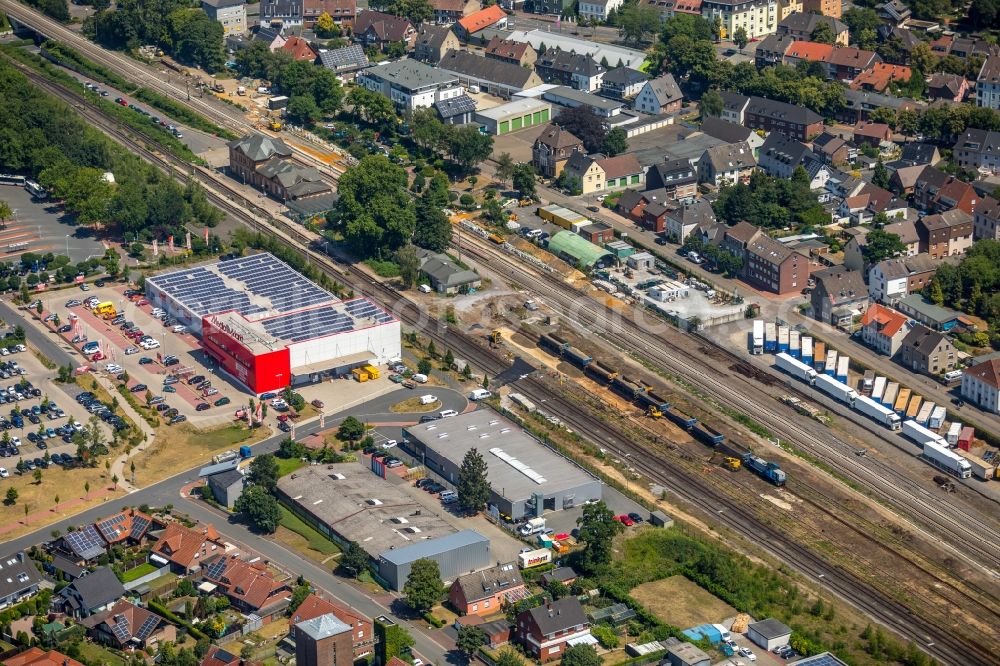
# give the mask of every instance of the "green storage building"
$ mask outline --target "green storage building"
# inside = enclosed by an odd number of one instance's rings
[[[486,128],[487,133],[494,135],[502,135],[535,126],[547,124],[551,118],[552,107],[550,103],[537,99],[520,99],[491,108],[476,112],[475,120]]]
[[[573,232],[564,230],[556,233],[548,242],[548,251],[565,260],[572,265],[589,269],[604,267],[613,263],[613,256],[607,251]]]

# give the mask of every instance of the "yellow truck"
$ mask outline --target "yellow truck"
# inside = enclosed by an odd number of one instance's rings
[[[98,303],[94,310],[96,315],[108,318],[107,315],[113,317],[117,315],[115,307],[113,303],[109,301]]]

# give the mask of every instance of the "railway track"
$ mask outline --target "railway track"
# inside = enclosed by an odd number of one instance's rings
[[[633,434],[599,419],[540,378],[530,376],[516,381],[519,390],[533,400],[545,404],[568,424],[599,446],[608,446],[630,454],[630,462],[650,479],[668,488],[683,500],[799,571],[812,581],[828,589],[896,632],[914,641],[934,657],[953,664],[993,664],[991,648],[951,634],[913,614],[901,603],[875,590],[849,573],[829,566],[823,559],[774,528],[761,522],[741,504],[720,496],[712,484],[697,475],[684,474],[656,449],[656,442],[648,439],[636,441]],[[264,220],[252,215],[236,202],[245,196],[234,186],[227,185],[169,155],[149,149],[145,138],[135,136],[98,112],[85,106],[81,98],[50,83],[26,67],[20,68],[41,87],[73,104],[82,115],[144,158],[173,174],[197,179],[204,182],[209,199],[244,224],[258,229],[271,224],[276,236],[308,258],[319,270],[386,305],[402,321],[462,356],[471,359],[486,372],[495,375],[510,367],[506,359],[471,336],[444,326],[392,289],[372,279],[361,269],[353,265],[341,267],[319,249],[314,239],[293,224],[274,219]],[[227,190],[228,194],[218,194],[217,189]]]

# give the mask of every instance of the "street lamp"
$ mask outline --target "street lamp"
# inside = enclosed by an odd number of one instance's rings
[[[66,241],[66,255],[68,259],[69,257],[69,243],[70,235],[66,233],[65,237]]]

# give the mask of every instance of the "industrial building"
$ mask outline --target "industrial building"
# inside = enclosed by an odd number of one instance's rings
[[[400,355],[400,323],[395,317],[362,296],[343,302],[266,252],[148,277],[145,288],[147,298],[200,337],[205,352],[219,363],[221,368],[257,394],[349,373],[352,368],[369,364],[380,365]]]
[[[548,251],[575,267],[580,267],[588,269],[605,267],[610,265],[614,262],[611,253],[604,249],[591,243],[581,236],[570,231],[559,231],[549,240]]]
[[[420,559],[430,559],[438,562],[441,579],[446,582],[453,580],[459,575],[476,571],[491,564],[490,542],[488,538],[470,529],[434,539],[430,539],[403,547],[382,552],[378,559],[378,575],[394,590],[401,590],[409,575],[413,563]]]
[[[429,470],[439,475],[450,484],[456,484],[464,455],[475,447],[485,459],[492,491],[489,503],[516,520],[526,517],[542,515],[546,511],[568,509],[602,497],[602,483],[583,469],[545,446],[508,419],[488,409],[481,409],[461,415],[404,428],[402,446]]]
[[[548,123],[551,119],[552,104],[536,99],[519,99],[494,107],[476,112],[474,120],[484,126],[488,134],[495,135],[501,135],[539,125]]]

